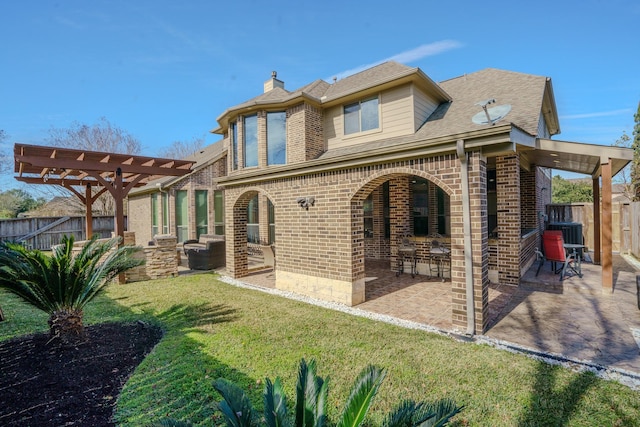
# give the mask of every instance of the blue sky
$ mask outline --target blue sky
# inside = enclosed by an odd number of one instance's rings
[[[262,93],[262,84],[275,70],[291,91],[316,79],[332,80],[389,59],[419,67],[436,82],[489,67],[552,77],[562,132],[556,139],[611,145],[625,130],[630,136],[640,96],[640,2],[633,0],[534,1],[376,1],[242,1],[238,2],[139,0],[71,0],[49,1],[2,1],[0,33],[0,126],[8,135],[6,146],[14,143],[45,144],[50,127],[67,128],[74,122],[93,124],[103,117],[141,140],[145,155],[155,155],[175,140],[186,141],[205,136],[208,144],[220,139],[208,131],[216,127],[216,119],[225,109]],[[10,173],[0,178],[2,189],[19,186]]]

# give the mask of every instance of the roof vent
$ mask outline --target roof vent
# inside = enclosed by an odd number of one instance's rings
[[[277,79],[277,73],[276,71],[272,71],[271,79],[267,80],[264,84],[264,93],[266,93],[272,90],[277,87],[284,89],[284,82]]]
[[[472,117],[472,122],[479,125],[483,124],[487,124],[494,125],[498,121],[502,119],[510,112],[512,108],[510,104],[506,104],[498,105],[494,107],[488,108],[489,105],[497,103],[495,98],[490,98],[476,103],[474,104],[481,107],[483,111],[476,114]]]

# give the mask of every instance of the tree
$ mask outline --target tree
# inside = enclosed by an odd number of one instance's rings
[[[74,254],[74,237],[64,236],[61,244],[55,247],[51,256],[46,255],[38,250],[32,250],[14,242],[0,242],[0,288],[5,288],[36,308],[49,314],[48,322],[52,339],[59,338],[64,343],[71,343],[84,339],[83,308],[109,283],[120,274],[129,269],[143,264],[144,260],[131,256],[140,249],[132,246],[118,246],[120,237],[113,238],[106,241],[98,241],[96,236],[86,243],[78,252]]]
[[[586,202],[593,202],[593,193],[592,184],[587,181],[570,181],[565,179],[558,175],[554,175],[552,181],[552,203],[563,203]]]
[[[110,123],[106,118],[102,117],[92,125],[88,125],[75,122],[68,128],[50,128],[47,141],[50,145],[67,148],[84,150],[108,152],[124,154],[139,154],[142,150],[142,146],[139,140],[124,130]],[[114,202],[110,193],[106,192],[95,201],[96,214],[103,215],[112,215],[115,211]],[[80,189],[80,194],[84,194],[84,189]],[[69,195],[65,189],[64,194]]]
[[[44,204],[45,202],[44,198],[35,199],[27,192],[21,189],[13,189],[1,192],[0,193],[0,218],[16,218],[20,213],[35,209]]]
[[[11,166],[11,161],[10,151],[5,147],[4,142],[8,137],[8,136],[4,130],[0,129],[0,173],[10,170]]]
[[[203,137],[197,138],[194,137],[191,141],[182,142],[184,141],[175,141],[169,146],[165,149],[160,151],[159,157],[162,157],[172,159],[183,159],[198,152],[204,147],[205,141],[204,135]]]
[[[620,171],[615,180],[616,183],[622,184],[623,188],[623,193],[629,200],[633,200],[635,195],[635,191],[630,173],[632,164],[631,164]],[[627,148],[631,147],[631,138],[623,130],[623,133],[619,139],[614,142],[613,146]]]
[[[228,427],[252,427],[260,425],[271,427],[323,427],[327,425],[335,425],[339,427],[356,427],[362,425],[370,407],[386,375],[386,370],[371,365],[362,370],[357,378],[337,422],[331,424],[327,417],[326,410],[328,391],[328,381],[316,375],[316,364],[313,359],[307,364],[303,358],[299,366],[296,392],[295,413],[291,420],[287,412],[288,408],[284,391],[280,378],[276,378],[274,382],[267,378],[263,394],[264,412],[262,419],[258,421],[257,415],[245,393],[236,385],[226,379],[219,379],[214,382],[214,388],[222,395],[223,399],[218,406]],[[446,425],[450,419],[463,409],[447,398],[433,403],[417,402],[409,400],[404,401],[385,417],[384,425],[389,427],[420,426],[426,427]]]
[[[631,178],[631,184],[634,196],[633,201],[640,201],[640,103],[639,101],[637,111],[634,116],[634,121],[635,121],[633,133],[634,138],[631,147],[634,151],[634,157],[631,166],[631,170],[630,174]]]

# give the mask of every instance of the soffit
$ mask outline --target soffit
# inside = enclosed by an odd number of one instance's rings
[[[611,162],[612,177],[621,171],[633,158],[633,149],[574,142],[545,139],[537,139],[535,149],[525,148],[521,153],[530,164],[561,170],[589,175],[593,177],[599,177],[601,173],[601,164]]]

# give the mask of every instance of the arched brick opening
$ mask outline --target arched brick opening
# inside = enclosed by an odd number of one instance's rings
[[[393,213],[389,213],[391,217],[389,244],[389,257],[391,269],[395,271],[397,267],[397,242],[399,237],[408,234],[412,234],[410,195],[409,190],[410,180],[415,177],[423,178],[446,193],[449,198],[449,216],[453,222],[451,208],[452,200],[458,198],[452,188],[436,175],[428,172],[409,168],[396,168],[388,171],[380,171],[370,177],[353,194],[351,200],[352,219],[353,267],[354,280],[365,278],[365,254],[364,217],[363,202],[372,192],[381,187],[384,183],[389,182],[395,196],[395,200],[390,200],[388,205],[394,205]],[[454,268],[452,264],[452,278]]]
[[[467,324],[466,283],[465,274],[464,239],[462,209],[462,192],[459,179],[460,171],[460,163],[455,156],[446,155],[409,163],[405,166],[398,166],[379,170],[362,180],[360,186],[352,192],[351,205],[351,223],[353,279],[354,283],[364,282],[365,274],[364,225],[363,202],[372,191],[387,181],[396,181],[399,186],[407,188],[406,194],[401,194],[396,202],[402,209],[396,209],[395,215],[406,218],[410,217],[408,182],[411,176],[421,177],[441,188],[449,197],[451,261],[452,323],[454,328],[464,328]],[[484,332],[487,318],[487,299],[488,285],[486,243],[486,223],[483,230],[481,225],[486,212],[486,191],[476,187],[473,196],[475,209],[473,214],[474,222],[473,238],[475,243],[472,258],[474,269],[474,301],[475,309],[474,318],[477,330]],[[410,232],[411,226],[409,220],[396,220],[396,229],[391,232],[390,247],[391,266],[395,265],[397,250],[397,242],[394,237]],[[471,156],[470,169],[470,181],[483,182],[481,175],[486,173],[480,156],[476,154]]]
[[[226,210],[227,238],[226,250],[227,262],[227,272],[231,277],[238,278],[246,276],[249,272],[248,253],[248,234],[247,230],[248,214],[247,210],[251,199],[257,196],[264,196],[275,205],[274,199],[263,189],[254,187],[250,187],[242,190],[240,194],[233,200],[227,200],[228,206]],[[263,219],[268,215],[265,203],[259,201],[260,207],[260,240],[263,240],[263,236],[268,234],[268,230],[263,230],[270,225]],[[227,194],[233,193],[228,191]]]

